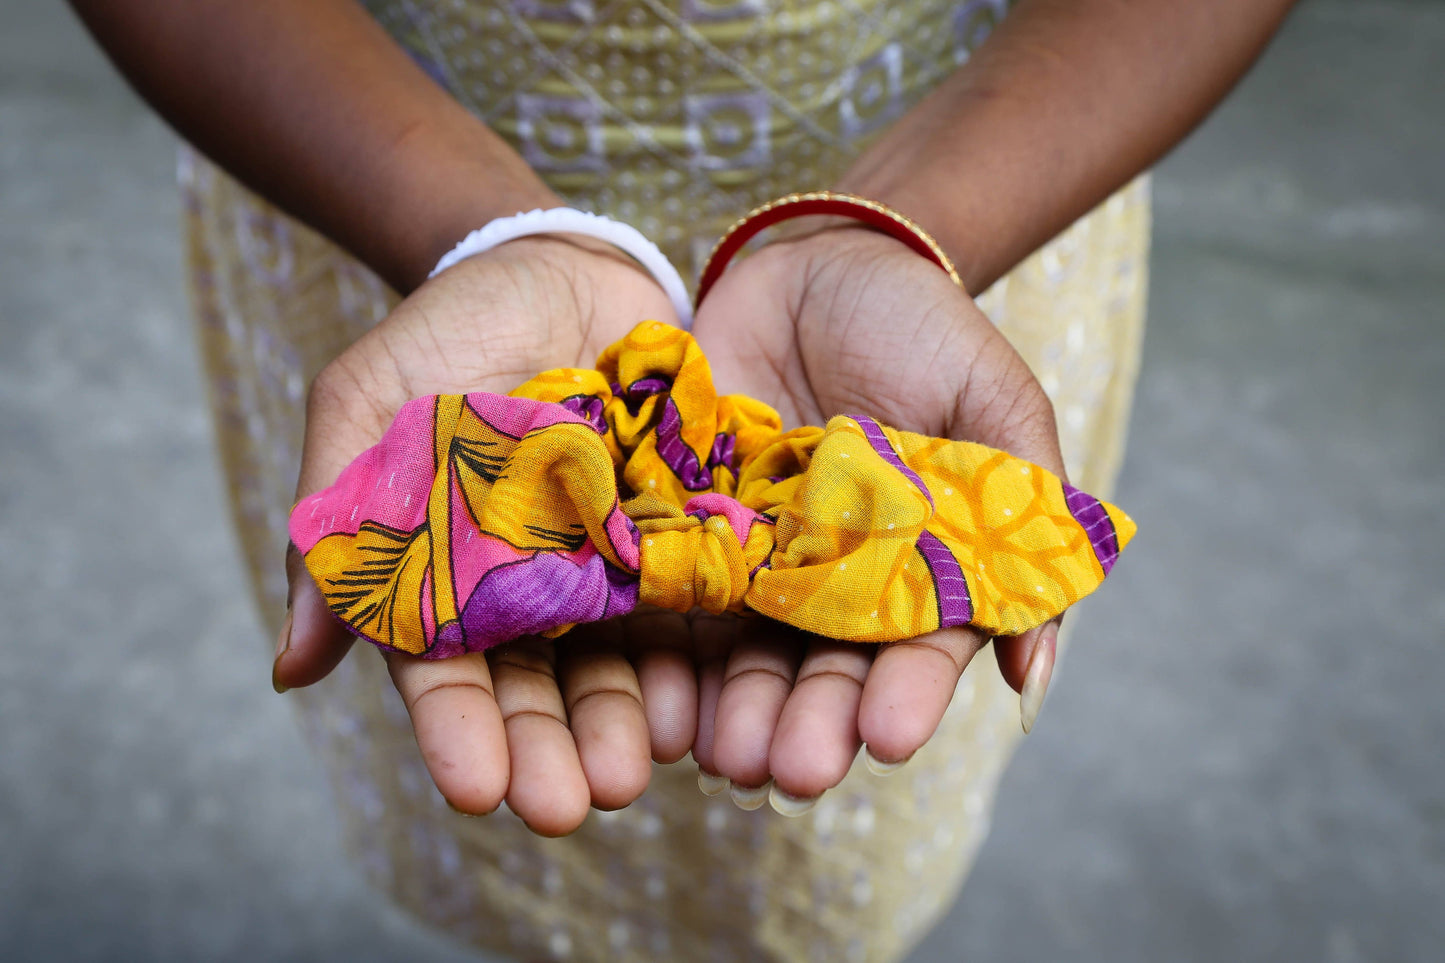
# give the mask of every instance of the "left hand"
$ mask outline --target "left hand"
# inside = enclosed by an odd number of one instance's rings
[[[557,640],[531,638],[436,662],[393,651],[385,655],[390,674],[410,714],[419,749],[438,790],[452,807],[469,815],[491,812],[505,799],[510,809],[538,834],[561,835],[577,829],[591,808],[616,809],[634,802],[650,781],[650,758],[667,763],[683,756],[695,740],[696,686],[686,619],[672,613],[639,611],[619,621],[579,628]],[[333,483],[349,462],[380,439],[404,402],[428,394],[510,390],[536,372],[562,366],[585,366],[644,317],[672,320],[670,303],[660,287],[625,255],[589,238],[555,235],[521,238],[459,263],[426,283],[322,370],[310,389],[298,500]],[[278,689],[310,685],[328,674],[347,652],[352,632],[334,617],[294,546],[288,557],[288,612],[272,674]]]
[[[991,445],[1064,475],[1052,405],[1022,358],[969,297],[943,271],[889,236],[849,225],[773,243],[727,270],[701,306],[694,327],[720,391],[745,393],[775,406],[787,427],[823,424],[836,413],[865,413],[898,429]],[[700,665],[699,737],[692,754],[703,771],[729,778],[739,788],[773,785],[788,796],[809,800],[841,781],[862,744],[878,764],[902,763],[932,736],[970,659],[990,639],[972,627],[946,628],[919,638],[878,646],[825,640],[779,626],[778,637],[739,643]],[[1006,682],[1025,693],[1022,708],[1027,729],[1052,669],[1057,620],[1017,637],[996,639],[996,654]]]

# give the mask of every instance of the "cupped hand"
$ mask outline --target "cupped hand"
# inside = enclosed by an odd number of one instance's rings
[[[651,758],[670,762],[687,753],[695,738],[697,688],[686,619],[671,613],[641,612],[626,620],[575,629],[557,641],[523,640],[486,652],[433,661],[388,653],[389,672],[411,715],[417,741],[433,781],[453,808],[472,815],[491,812],[503,801],[537,833],[566,834],[581,825],[590,807],[610,809],[628,805],[647,787]],[[591,239],[550,236],[516,240],[456,265],[425,284],[322,371],[310,389],[298,500],[333,483],[345,465],[378,441],[406,400],[434,393],[507,392],[542,370],[565,366],[590,368],[603,349],[647,317],[676,323],[672,306],[656,283],[626,257]],[[272,674],[278,690],[312,684],[327,675],[347,652],[353,638],[331,615],[294,546],[288,554],[289,606]]]
[[[836,414],[867,414],[898,429],[991,445],[1064,475],[1052,406],[1024,361],[974,303],[942,270],[890,237],[861,227],[835,227],[767,246],[727,270],[699,309],[693,330],[708,356],[720,390],[749,394],[777,407],[787,427],[822,424]],[[700,668],[699,738],[693,756],[705,772],[728,778],[736,788],[772,785],[786,796],[808,800],[840,782],[863,744],[877,770],[906,760],[932,736],[970,659],[990,639],[970,627],[944,629],[919,638],[880,646],[840,643],[779,627],[767,639],[746,640],[704,658]],[[1025,728],[1030,724],[1053,666],[1057,621],[1016,637],[996,640],[996,654],[1006,682],[1021,691]]]

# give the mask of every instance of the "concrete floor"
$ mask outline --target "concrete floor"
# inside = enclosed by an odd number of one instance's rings
[[[1131,452],[1119,495],[1145,533],[1089,615],[1043,716],[1004,782],[993,831],[964,897],[913,960],[1437,960],[1445,958],[1445,669],[1442,665],[1445,431],[1445,3],[1309,0],[1230,103],[1159,170],[1152,318]],[[183,292],[171,136],[120,84],[60,5],[0,0],[0,496],[0,607],[0,958],[7,960],[474,960],[378,902],[342,857],[321,772],[297,741],[285,701],[273,695],[223,507]]]

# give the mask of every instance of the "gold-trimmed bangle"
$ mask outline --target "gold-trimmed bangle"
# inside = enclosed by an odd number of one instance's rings
[[[789,194],[767,202],[746,214],[731,225],[713,248],[701,272],[695,303],[699,305],[735,255],[749,240],[768,227],[794,218],[815,215],[835,215],[855,219],[894,237],[944,270],[955,284],[964,287],[950,259],[929,233],[908,217],[880,203],[854,195],[829,190]]]

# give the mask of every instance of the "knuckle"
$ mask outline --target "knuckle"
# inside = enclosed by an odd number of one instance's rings
[[[951,668],[955,675],[961,675],[970,660],[971,656],[977,645],[969,646],[964,639],[946,631],[914,639],[885,643],[880,648],[880,657],[886,650],[894,650],[900,653],[906,653],[911,657],[940,658]]]
[[[532,647],[524,645],[510,645],[488,651],[486,657],[495,687],[496,697],[504,719],[508,720],[527,715],[543,715],[566,724],[567,712],[558,683],[550,647]]]
[[[854,666],[819,666],[800,673],[796,688],[801,689],[806,685],[810,687],[819,683],[840,684],[845,688],[861,691],[866,677],[866,667],[861,670]]]
[[[599,698],[604,698],[604,705],[618,705],[617,700],[622,700],[620,704],[629,707],[643,708],[640,693],[632,689],[615,686],[599,685],[568,692],[566,700],[571,715],[576,715],[580,707]]]
[[[340,359],[335,359],[320,369],[309,385],[306,396],[306,413],[308,421],[325,414],[336,406],[345,395],[345,386],[355,382]]]
[[[489,677],[482,666],[476,664],[474,657],[467,656],[432,662],[409,656],[390,655],[387,661],[389,673],[395,686],[410,710],[424,697],[448,689],[474,689],[490,699],[493,695]]]
[[[509,670],[530,675],[542,676],[550,680],[556,680],[555,661],[551,653],[522,645],[509,645],[488,651],[488,660],[496,673]]]
[[[744,681],[750,684],[776,685],[788,690],[793,687],[795,679],[794,674],[776,666],[764,664],[751,664],[729,667],[724,677],[723,684],[729,687],[738,682]]]
[[[566,704],[574,708],[584,700],[596,695],[607,694],[622,696],[640,701],[640,687],[635,673],[626,661],[615,658],[597,660],[589,665],[570,668],[562,673],[561,682]]]

